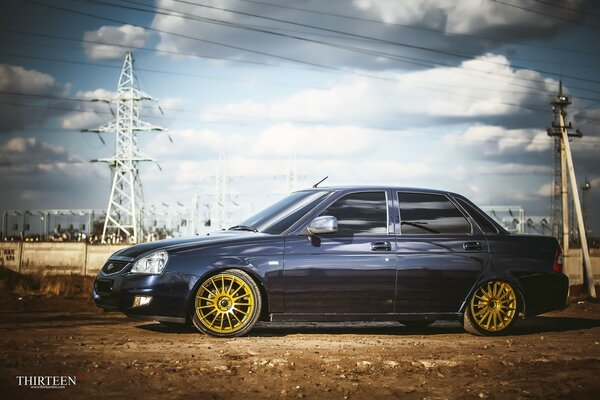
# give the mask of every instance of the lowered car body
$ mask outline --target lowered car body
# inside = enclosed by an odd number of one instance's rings
[[[274,321],[397,321],[409,325],[426,325],[436,320],[461,319],[468,332],[489,335],[506,333],[519,315],[530,316],[565,307],[568,294],[568,279],[562,272],[562,254],[555,238],[543,236],[515,235],[506,231],[463,196],[445,191],[386,187],[326,187],[297,191],[235,227],[206,236],[158,241],[125,248],[111,256],[96,278],[93,296],[97,305],[106,310],[117,310],[131,316],[156,320],[166,323],[192,323],[203,333],[226,337],[247,334],[257,320]]]

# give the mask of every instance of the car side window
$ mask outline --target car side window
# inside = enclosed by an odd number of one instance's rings
[[[339,199],[320,214],[337,217],[338,223],[338,231],[337,236],[370,235],[386,235],[388,231],[387,227],[388,223],[387,208],[387,204],[385,192],[362,192],[349,194]]]
[[[398,192],[398,198],[400,210],[401,230],[402,235],[448,234],[470,234],[472,227],[468,221],[453,203],[450,202],[444,195],[424,193],[420,193]]]

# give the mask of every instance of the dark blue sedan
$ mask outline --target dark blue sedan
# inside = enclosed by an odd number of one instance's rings
[[[106,310],[118,310],[130,316],[160,321],[165,324],[192,324],[201,332],[220,337],[240,336],[249,332],[258,320],[271,321],[396,321],[409,326],[425,326],[436,320],[461,320],[466,330],[474,334],[493,335],[506,333],[518,317],[531,316],[565,307],[569,289],[568,278],[563,274],[561,248],[553,237],[510,234],[462,195],[443,191],[407,188],[373,187],[325,187],[297,191],[229,230],[201,237],[167,240],[136,245],[119,251],[110,257],[96,278],[93,296],[97,305]]]

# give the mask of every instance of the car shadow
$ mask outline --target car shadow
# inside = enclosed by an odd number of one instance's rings
[[[184,334],[196,334],[199,332],[192,326],[183,324],[175,326],[176,325],[169,326],[156,322],[152,322],[148,323],[144,323],[143,325],[137,325],[136,328],[148,331],[161,333]]]
[[[594,319],[571,317],[560,317],[538,316],[522,320],[516,321],[515,325],[510,334],[513,335],[523,335],[545,333],[575,331],[600,327],[600,320]]]
[[[405,336],[415,335],[428,336],[465,333],[460,321],[438,321],[427,327],[408,327],[395,322],[347,322],[333,323],[259,322],[247,336],[254,337],[280,337],[297,334],[310,334],[345,335],[349,334],[362,335],[382,335]],[[518,321],[506,336],[538,334],[542,333],[563,332],[589,329],[600,327],[600,320],[574,317],[553,317],[540,316]],[[159,323],[145,323],[141,325],[135,327],[147,331],[177,334],[196,334],[197,330],[192,326],[185,325],[177,326],[166,326]]]
[[[450,321],[438,321],[434,325],[427,327],[409,327],[393,322],[350,322],[328,323],[262,323],[254,328],[248,336],[284,336],[298,334],[308,334],[345,335],[349,334],[358,335],[389,335],[398,336],[451,334],[464,332],[463,328],[458,322]]]

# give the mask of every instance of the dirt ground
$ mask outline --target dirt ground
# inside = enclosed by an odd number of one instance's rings
[[[412,329],[393,323],[349,324],[261,324],[247,337],[228,340],[210,338],[187,328],[175,329],[152,322],[132,321],[117,313],[104,313],[96,310],[88,296],[58,296],[50,294],[20,295],[3,291],[0,296],[0,399],[18,399],[141,398],[145,395],[155,398],[232,399],[306,398],[313,399],[454,399],[598,398],[600,389],[600,303],[576,302],[565,310],[522,321],[512,335],[493,338],[475,337],[464,332],[458,323],[437,323],[428,328]],[[17,377],[30,375],[77,376],[77,383],[61,389],[34,389],[17,385]]]

